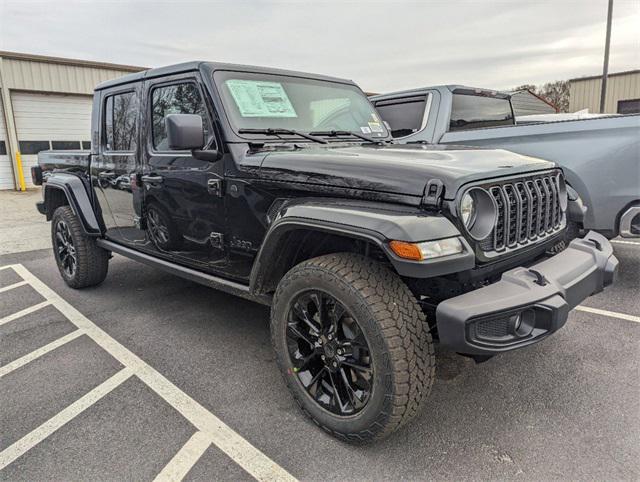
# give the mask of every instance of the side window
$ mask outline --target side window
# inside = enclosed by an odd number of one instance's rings
[[[426,105],[426,96],[414,97],[377,102],[375,106],[383,120],[387,122],[391,128],[391,133],[393,137],[402,137],[407,136],[420,130],[422,126],[424,112]]]
[[[192,83],[183,83],[155,88],[152,92],[152,137],[154,149],[158,151],[164,151],[168,150],[168,142],[165,121],[166,116],[172,114],[196,114],[202,117],[205,130],[205,135],[208,139],[208,119],[205,105],[198,89],[196,85]]]
[[[515,125],[515,123],[509,99],[505,98],[453,93],[453,97],[449,131],[476,129],[491,127]]]
[[[106,151],[127,152],[135,151],[137,143],[137,130],[138,100],[134,91],[109,96],[106,100],[104,117],[105,139],[104,138]]]

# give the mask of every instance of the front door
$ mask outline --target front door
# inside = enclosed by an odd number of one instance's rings
[[[213,162],[196,159],[187,151],[175,151],[169,149],[164,117],[170,114],[196,114],[202,116],[208,148],[214,146],[216,142],[212,127],[212,120],[206,105],[203,90],[197,78],[192,75],[167,78],[157,81],[147,81],[145,89],[146,93],[145,126],[146,137],[143,170],[141,178],[144,195],[144,221],[151,248],[176,260],[202,270],[218,273],[226,272],[227,259],[224,247],[224,236],[225,220],[222,161]]]
[[[105,225],[107,238],[127,244],[142,243],[146,235],[140,228],[140,194],[136,180],[136,175],[139,165],[138,127],[140,114],[140,83],[103,92],[98,103],[94,101],[94,109],[99,107],[100,123],[100,140],[96,155],[92,158],[91,169],[92,181]]]

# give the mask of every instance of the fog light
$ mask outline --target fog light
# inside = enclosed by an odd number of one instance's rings
[[[524,337],[528,336],[532,333],[535,326],[535,313],[532,309],[528,309],[524,311],[517,314],[512,317],[511,321],[512,331],[516,336],[520,337]]]
[[[458,254],[463,252],[464,248],[459,238],[455,237],[451,238],[447,238],[435,241],[430,241],[419,243],[410,243],[402,241],[390,241],[390,247],[395,254],[401,258],[419,261]]]

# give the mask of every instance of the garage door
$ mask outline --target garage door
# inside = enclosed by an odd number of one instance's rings
[[[0,189],[14,189],[13,172],[9,156],[8,155],[8,146],[5,126],[4,121],[4,117],[2,104],[2,100],[0,98]]]
[[[37,153],[42,150],[55,149],[90,149],[90,140],[92,97],[88,96],[81,96],[23,93],[14,92],[11,96],[16,128],[26,181],[30,185],[30,167],[37,163]]]

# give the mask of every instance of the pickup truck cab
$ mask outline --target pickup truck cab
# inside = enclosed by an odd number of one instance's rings
[[[607,240],[595,232],[569,242],[565,230],[574,203],[567,196],[563,174],[554,164],[501,150],[396,144],[364,93],[351,81],[298,72],[205,62],[193,62],[138,73],[98,85],[94,95],[91,152],[42,152],[32,175],[43,187],[44,198],[37,208],[51,221],[54,256],[63,280],[74,289],[99,284],[105,279],[111,254],[116,253],[203,284],[271,306],[271,334],[278,362],[289,389],[306,414],[328,432],[350,442],[379,439],[411,420],[431,390],[435,372],[434,337],[454,351],[481,359],[536,343],[562,327],[571,308],[611,283],[618,263]]]
[[[510,151],[556,162],[562,167],[568,183],[588,207],[582,228],[595,230],[609,238],[617,236],[632,237],[640,236],[640,115],[617,115],[554,121],[539,121],[540,117],[565,119],[568,115],[528,116],[521,118],[515,118],[509,94],[483,89],[454,85],[444,85],[384,94],[370,98],[384,121],[390,124],[393,137],[400,143],[459,144],[506,149]]]

